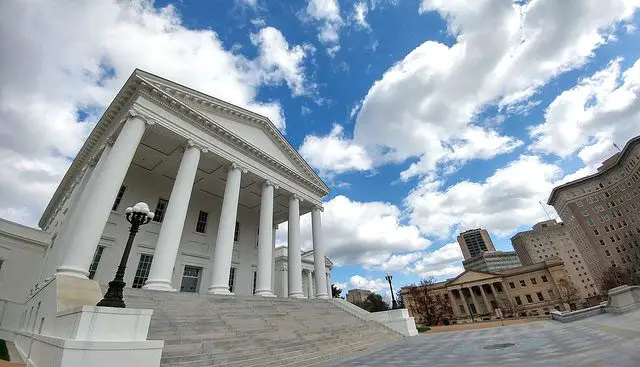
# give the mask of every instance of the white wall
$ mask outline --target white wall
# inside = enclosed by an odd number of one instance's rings
[[[0,298],[15,302],[24,302],[30,290],[36,282],[41,271],[46,249],[50,241],[49,233],[8,221],[0,218],[0,259],[2,263],[0,270]]]

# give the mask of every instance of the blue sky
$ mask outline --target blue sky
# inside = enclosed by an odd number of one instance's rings
[[[328,255],[337,263],[332,280],[343,286],[385,291],[384,273],[393,271],[396,286],[417,282],[423,277],[449,278],[461,272],[461,255],[454,238],[459,231],[476,227],[487,227],[499,250],[511,250],[509,237],[546,217],[538,201],[545,202],[553,186],[595,171],[601,161],[614,153],[613,141],[621,145],[640,132],[640,116],[636,108],[640,83],[640,43],[638,2],[629,0],[520,1],[500,0],[366,0],[346,1],[324,0],[269,2],[260,0],[212,1],[147,1],[117,2],[102,0],[80,5],[64,1],[3,2],[0,13],[3,63],[0,73],[1,102],[0,171],[17,173],[0,179],[0,217],[33,225],[96,119],[136,66],[269,116],[330,186],[331,194],[325,198],[324,224]],[[302,218],[305,247],[310,247],[310,218]],[[278,243],[285,244],[286,226],[278,231]],[[46,124],[39,116],[47,110]],[[553,208],[545,208],[555,218]]]

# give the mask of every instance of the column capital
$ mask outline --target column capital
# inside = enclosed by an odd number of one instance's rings
[[[147,116],[137,109],[132,107],[128,110],[127,114],[127,118],[131,118],[133,117],[138,118],[144,122],[148,125],[152,125],[156,123],[157,122],[153,119]]]
[[[249,171],[247,169],[243,167],[239,164],[235,162],[231,162],[228,166],[227,169],[228,171],[233,170],[239,170],[244,174],[245,174]]]
[[[270,186],[274,188],[275,189],[279,189],[279,187],[278,185],[273,183],[272,181],[267,179],[267,180],[264,181],[262,185],[263,188]]]
[[[294,193],[290,195],[289,199],[292,200],[292,199],[296,199],[300,202],[302,202],[305,200],[298,194]]]
[[[316,210],[321,212],[325,211],[324,210],[323,206],[319,205],[314,205],[312,209],[312,210]]]
[[[286,271],[284,272],[288,271],[288,265],[285,263],[283,263],[280,268],[281,271]]]
[[[185,149],[185,150],[192,147],[198,148],[201,152],[206,153],[209,151],[208,148],[207,148],[196,142],[190,139],[188,139],[187,142],[184,147]]]

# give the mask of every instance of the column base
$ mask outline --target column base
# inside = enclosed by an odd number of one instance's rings
[[[86,270],[81,268],[70,266],[61,266],[56,269],[56,275],[62,275],[75,277],[79,278],[88,279],[89,272]]]
[[[271,290],[256,290],[255,295],[255,296],[268,297],[276,297],[272,292]]]
[[[315,297],[315,298],[320,299],[330,299],[329,295],[327,294],[317,294]]]
[[[147,280],[142,288],[148,290],[163,291],[174,292],[178,290],[174,288],[173,288],[170,281],[162,280]]]
[[[228,286],[210,286],[207,291],[208,294],[217,295],[235,295],[229,291]]]
[[[288,297],[290,298],[294,298],[301,299],[308,298],[302,293],[289,293]]]

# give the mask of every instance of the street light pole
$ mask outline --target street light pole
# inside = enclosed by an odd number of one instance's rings
[[[392,275],[389,271],[385,277],[386,280],[388,281],[390,288],[392,300],[392,309],[397,309],[397,305],[393,291],[392,284]]]
[[[129,236],[119,265],[114,278],[109,284],[109,287],[103,299],[96,305],[99,306],[125,308],[126,306],[123,300],[123,290],[126,284],[124,281],[126,266],[134,239],[138,231],[140,226],[148,223],[154,218],[154,213],[150,212],[148,205],[144,202],[140,202],[133,207],[126,208],[126,219],[131,225],[129,232]]]

